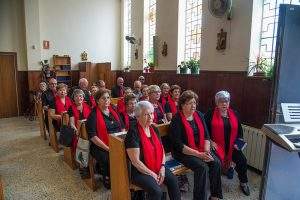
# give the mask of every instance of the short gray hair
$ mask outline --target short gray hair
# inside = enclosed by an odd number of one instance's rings
[[[148,101],[141,101],[137,103],[135,107],[134,112],[135,117],[139,117],[144,109],[150,109],[153,113],[154,109],[154,108],[152,104]]]
[[[75,96],[80,95],[82,95],[84,98],[85,96],[84,92],[80,89],[75,89],[73,92],[72,97],[75,98]]]
[[[216,104],[222,99],[229,102],[230,100],[230,93],[227,91],[224,90],[217,92],[215,96],[215,102]]]
[[[161,90],[159,86],[157,85],[151,85],[148,87],[149,93],[149,94],[152,93],[157,92],[161,92]]]

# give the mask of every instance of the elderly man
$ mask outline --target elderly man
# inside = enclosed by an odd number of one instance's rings
[[[122,77],[118,77],[117,80],[117,85],[112,88],[111,93],[113,98],[123,97],[124,95],[124,88],[123,83],[124,85],[124,79]]]
[[[143,84],[145,84],[145,77],[143,76],[139,76],[138,80]]]
[[[105,89],[106,87],[106,85],[104,81],[103,80],[99,80],[99,87],[98,85],[99,89]]]
[[[81,89],[84,93],[84,100],[90,107],[94,107],[95,106],[94,99],[91,95],[91,94],[88,89],[89,82],[88,81],[86,78],[81,78],[79,81],[78,86],[73,87],[72,90],[69,91],[69,96],[71,96],[72,95],[74,90],[77,89]]]
[[[140,81],[138,80],[137,79],[134,83],[134,88],[133,92],[137,99],[139,99],[142,95],[141,89],[142,85]]]
[[[42,98],[42,104],[45,111],[45,119],[44,119],[46,126],[46,127],[49,132],[48,119],[48,111],[49,105],[51,105],[53,104],[55,99],[56,93],[57,80],[54,78],[50,78],[49,81],[49,87],[46,91],[42,93],[41,100]]]

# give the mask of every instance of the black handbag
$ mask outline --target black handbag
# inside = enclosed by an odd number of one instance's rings
[[[69,147],[71,147],[72,143],[72,139],[75,133],[74,134],[74,129],[66,125],[62,125],[60,130],[59,143],[64,146]]]

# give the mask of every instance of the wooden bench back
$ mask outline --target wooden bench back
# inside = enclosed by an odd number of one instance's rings
[[[47,137],[46,132],[44,118],[45,118],[44,114],[45,116],[43,108],[42,103],[41,101],[36,101],[35,105],[38,117],[40,130],[41,137],[43,137],[46,141]]]
[[[70,121],[70,118],[68,113],[67,112],[63,112],[62,115],[62,125],[69,125]]]
[[[79,123],[79,128],[80,126],[79,131],[79,137],[86,140],[90,139],[88,137],[88,135],[86,129],[86,120],[80,120],[76,123]]]

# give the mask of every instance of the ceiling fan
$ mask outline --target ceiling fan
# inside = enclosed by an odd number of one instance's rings
[[[209,10],[211,14],[215,17],[220,18],[224,18],[222,17],[227,16],[227,19],[230,20],[231,20],[232,8],[232,0],[209,0]]]

